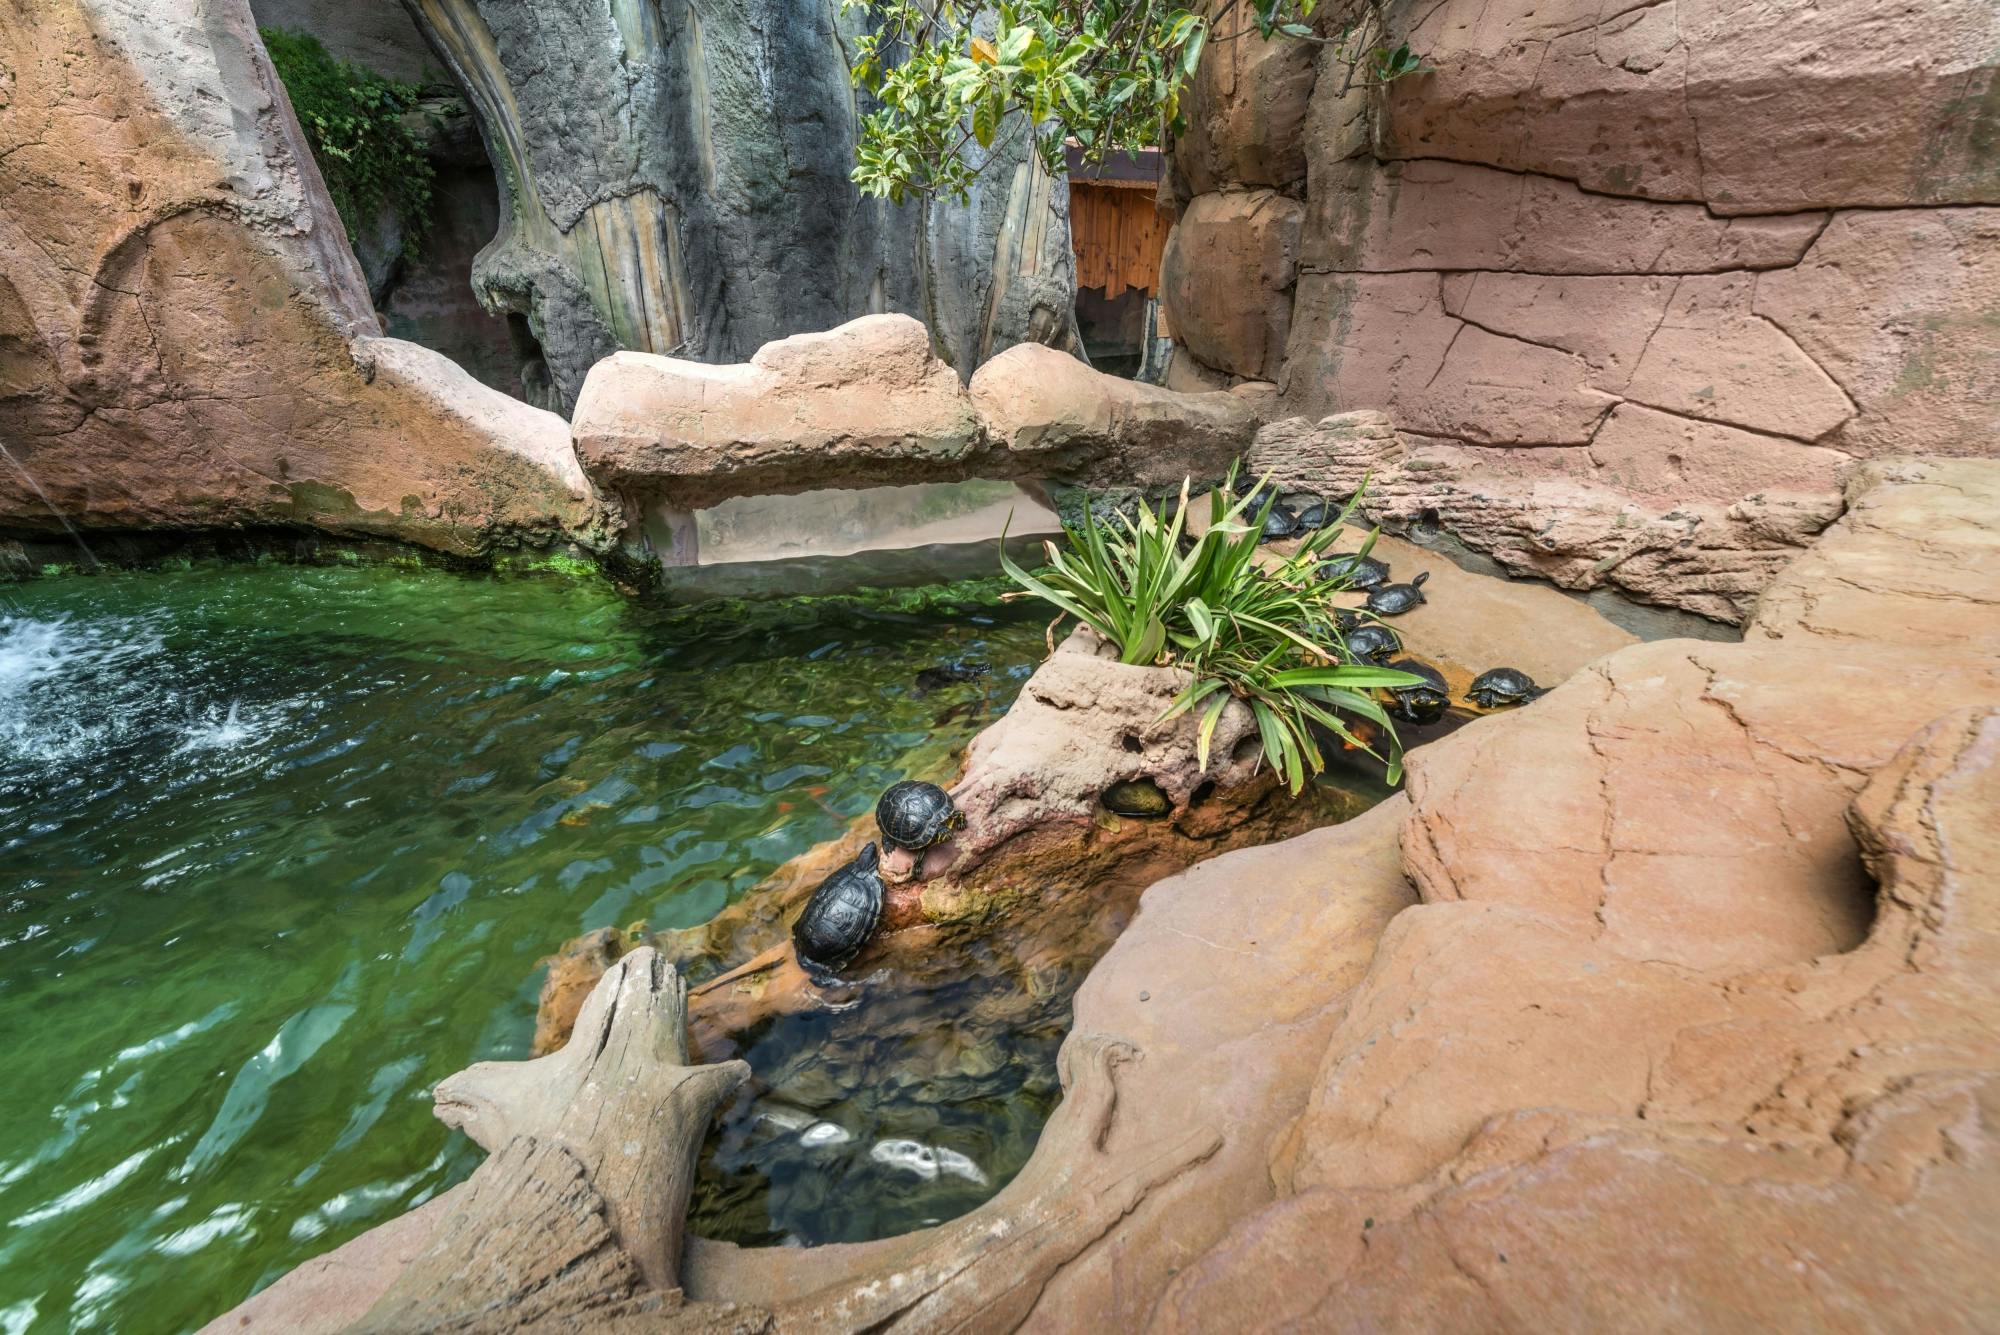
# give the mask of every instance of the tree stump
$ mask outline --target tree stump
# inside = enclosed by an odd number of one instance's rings
[[[437,1115],[491,1152],[427,1247],[354,1329],[382,1331],[504,1329],[609,1316],[647,1294],[674,1295],[696,1157],[715,1110],[750,1074],[745,1062],[689,1067],[685,1031],[686,987],[676,971],[651,948],[641,948],[615,963],[585,1001],[570,1041],[560,1050],[532,1061],[479,1063],[439,1083],[434,1093]]]

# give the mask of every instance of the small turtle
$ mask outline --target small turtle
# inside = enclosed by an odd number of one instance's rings
[[[1400,651],[1401,641],[1394,631],[1378,623],[1367,623],[1355,627],[1344,636],[1348,655],[1355,663],[1384,663],[1390,655]]]
[[[1338,515],[1338,510],[1331,506],[1324,498],[1314,498],[1297,510],[1297,521],[1300,531],[1314,531],[1327,527]]]
[[[801,965],[816,981],[825,979],[852,960],[873,934],[881,919],[886,891],[878,870],[879,860],[877,845],[871,841],[855,859],[829,876],[815,889],[792,929],[794,951]]]
[[[944,790],[933,783],[905,780],[892,785],[881,795],[876,810],[876,819],[885,844],[918,854],[944,839],[949,833],[963,827],[965,819]]]
[[[1341,554],[1328,559],[1318,569],[1318,576],[1323,580],[1342,579],[1349,588],[1359,591],[1371,590],[1386,584],[1390,578],[1390,569],[1387,564],[1372,557],[1355,554]]]
[[[1424,572],[1408,583],[1382,585],[1369,592],[1365,605],[1368,611],[1384,616],[1393,616],[1405,613],[1426,601],[1420,587],[1429,577],[1429,572]]]
[[[917,672],[914,681],[915,693],[920,696],[951,685],[977,679],[990,671],[990,665],[983,663],[947,662]]]
[[[1441,718],[1449,704],[1448,688],[1443,676],[1432,666],[1414,659],[1399,659],[1387,663],[1385,667],[1423,677],[1424,682],[1402,686],[1386,688],[1391,698],[1387,711],[1394,717],[1413,724],[1430,724]]]
[[[1169,814],[1172,808],[1171,800],[1155,780],[1144,776],[1112,783],[1102,794],[1100,799],[1107,809],[1120,816],[1138,818],[1150,818]]]
[[[1264,542],[1287,539],[1295,535],[1300,528],[1297,516],[1288,506],[1280,502],[1272,506],[1264,521],[1260,542]]]
[[[1529,702],[1546,693],[1548,688],[1539,688],[1527,674],[1516,669],[1501,667],[1486,671],[1476,678],[1468,689],[1467,700],[1483,709],[1495,709]]]

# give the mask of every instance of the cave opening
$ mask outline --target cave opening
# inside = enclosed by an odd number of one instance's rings
[[[361,0],[335,7],[308,0],[253,0],[252,12],[269,48],[274,32],[311,38],[329,59],[368,79],[388,80],[405,108],[398,119],[429,172],[428,193],[416,225],[385,203],[348,222],[348,234],[385,335],[424,345],[449,357],[481,383],[542,407],[556,406],[541,346],[523,317],[486,310],[473,288],[474,259],[500,230],[502,205],[498,178],[467,100],[402,6],[393,0]],[[301,92],[287,85],[298,113]],[[324,176],[329,164],[313,144]]]

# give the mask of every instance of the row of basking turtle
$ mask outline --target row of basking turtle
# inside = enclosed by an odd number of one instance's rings
[[[829,876],[814,891],[792,929],[794,952],[801,966],[817,983],[833,982],[833,975],[855,957],[879,927],[886,899],[877,844],[870,841],[857,857]],[[943,789],[932,783],[905,780],[892,785],[879,798],[875,815],[882,843],[921,858],[924,852],[963,827],[966,819]]]
[[[1416,659],[1394,657],[1403,648],[1399,634],[1379,620],[1363,621],[1357,612],[1343,611],[1336,625],[1351,660],[1406,672],[1423,678],[1423,682],[1388,689],[1390,714],[1408,723],[1425,724],[1437,721],[1449,706],[1450,696],[1444,677],[1435,667]],[[1430,574],[1424,571],[1406,583],[1393,582],[1389,565],[1373,556],[1354,553],[1333,556],[1316,568],[1321,579],[1342,579],[1349,588],[1366,594],[1364,610],[1378,618],[1400,616],[1427,601],[1422,589]],[[1508,666],[1482,672],[1468,688],[1467,701],[1485,710],[1523,704],[1546,692],[1525,673]]]

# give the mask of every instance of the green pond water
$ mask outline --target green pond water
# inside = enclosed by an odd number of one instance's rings
[[[288,1269],[462,1181],[482,1156],[430,1115],[430,1085],[475,1060],[527,1055],[544,956],[581,931],[645,920],[656,928],[699,925],[785,860],[839,833],[887,784],[1001,713],[1044,650],[1040,615],[1002,610],[990,588],[679,611],[633,602],[592,578],[470,576],[376,567],[214,566],[170,573],[64,577],[0,590],[0,1027],[10,1036],[0,1094],[0,1335],[82,1328],[165,1332],[196,1327]],[[744,1241],[827,1241],[895,1233],[971,1209],[1017,1172],[1054,1100],[1057,1023],[1017,1037],[1025,1059],[896,1098],[891,1080],[816,1067],[809,1019],[780,1026],[747,1052],[762,1081],[730,1110],[705,1154],[696,1226]],[[982,678],[921,692],[915,675],[945,660],[989,665]],[[933,1033],[903,1039],[931,1049],[950,1042],[950,1008],[939,1007]]]

